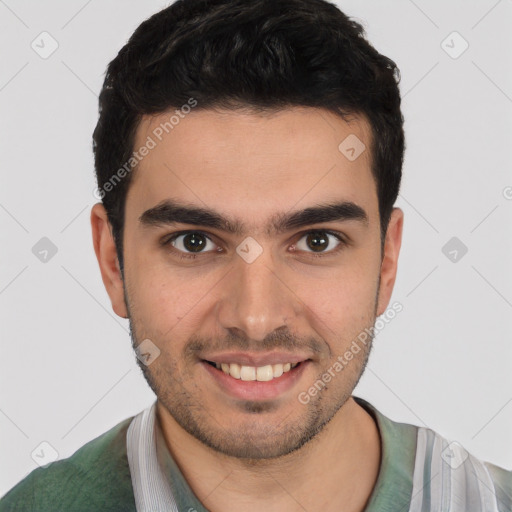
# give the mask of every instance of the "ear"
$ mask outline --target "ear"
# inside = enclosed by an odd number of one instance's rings
[[[401,245],[404,213],[400,208],[393,208],[389,224],[387,229],[381,265],[379,295],[377,312],[377,316],[383,314],[388,306],[394,286],[396,277],[399,253]]]
[[[98,203],[93,206],[91,213],[91,222],[93,241],[95,253],[98,261],[103,282],[111,301],[113,310],[119,316],[123,318],[128,318],[127,310],[124,295],[123,281],[116,250],[115,244],[107,214],[103,204]]]

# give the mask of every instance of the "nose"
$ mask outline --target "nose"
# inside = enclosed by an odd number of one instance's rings
[[[226,277],[221,295],[218,300],[217,308],[218,320],[222,328],[236,335],[260,341],[278,329],[291,328],[301,308],[301,303],[298,297],[294,294],[290,276],[283,273],[283,266],[275,265],[270,251],[265,251],[254,261],[249,263],[237,255],[233,264],[233,268]]]

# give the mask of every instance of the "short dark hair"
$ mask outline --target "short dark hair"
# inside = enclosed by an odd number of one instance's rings
[[[399,190],[405,146],[399,87],[400,73],[394,61],[377,52],[366,39],[363,27],[340,11],[335,5],[323,0],[179,0],[142,23],[108,66],[99,101],[99,119],[93,135],[93,147],[98,188],[111,225],[121,269],[123,269],[123,234],[125,202],[131,176],[126,164],[133,155],[136,130],[143,115],[163,113],[195,101],[195,109],[247,108],[262,112],[297,106],[324,108],[347,120],[354,115],[363,115],[371,126],[371,163],[378,196],[382,244]],[[116,174],[124,166],[125,172]]]

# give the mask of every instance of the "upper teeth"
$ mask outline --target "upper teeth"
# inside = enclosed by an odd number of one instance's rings
[[[236,379],[240,379],[244,381],[269,381],[280,376],[284,373],[289,371],[299,363],[291,363],[268,365],[259,367],[245,366],[234,363],[229,364],[225,363],[215,363],[217,368],[222,370],[225,373]]]

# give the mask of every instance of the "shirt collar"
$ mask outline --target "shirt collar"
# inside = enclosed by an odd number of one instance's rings
[[[372,416],[378,428],[381,440],[381,461],[377,480],[364,512],[405,512],[409,510],[412,492],[416,450],[417,429],[414,425],[393,422],[365,400],[354,396],[354,400]]]

